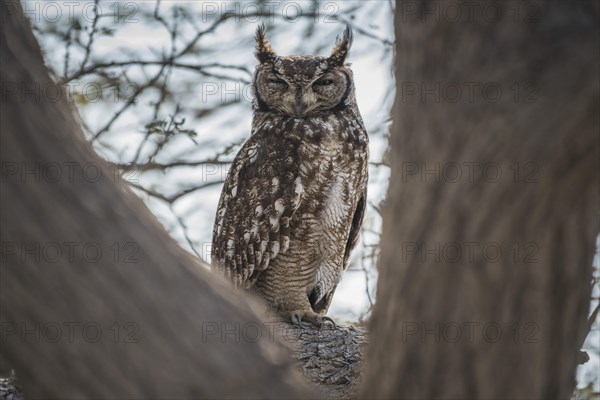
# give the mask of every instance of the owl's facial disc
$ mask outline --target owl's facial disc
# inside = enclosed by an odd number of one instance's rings
[[[286,115],[297,118],[305,118],[324,110],[328,110],[342,106],[350,90],[350,78],[346,72],[341,70],[328,71],[311,77],[285,76],[271,70],[258,72],[257,79],[256,94],[262,102],[270,108]]]

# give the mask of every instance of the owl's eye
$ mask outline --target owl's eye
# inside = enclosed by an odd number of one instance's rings
[[[287,85],[287,84],[284,80],[276,78],[270,78],[266,81],[270,84],[273,85]]]
[[[327,86],[332,84],[335,82],[331,79],[330,79],[324,78],[326,79],[321,79],[317,81],[312,85],[314,86]]]

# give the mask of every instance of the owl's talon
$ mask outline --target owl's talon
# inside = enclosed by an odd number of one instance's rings
[[[331,318],[327,316],[323,316],[322,319],[324,321],[330,322],[332,326],[334,329],[338,327],[337,326],[334,320]],[[326,325],[324,324],[326,323],[322,322],[323,325]]]
[[[328,325],[330,324],[333,328],[337,328],[335,321],[331,318],[326,316],[322,316],[315,313],[300,313],[296,312],[291,314],[291,320],[293,324],[297,325],[301,325],[302,322],[308,322],[317,327],[321,329],[324,325]]]
[[[296,325],[301,325],[302,319],[300,315],[301,314],[293,313],[291,317],[292,323]]]

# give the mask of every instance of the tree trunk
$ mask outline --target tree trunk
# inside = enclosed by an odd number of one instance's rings
[[[450,22],[455,14],[443,13],[444,2],[407,2],[396,4],[396,96],[391,137],[391,180],[383,217],[384,227],[377,301],[371,321],[371,342],[367,355],[363,395],[374,398],[569,398],[573,391],[578,350],[586,334],[591,290],[591,266],[598,227],[599,189],[599,155],[598,2],[544,2],[452,3],[463,11],[461,22]],[[463,92],[457,97],[457,85]]]
[[[217,279],[172,240],[143,204],[92,150],[82,134],[64,97],[57,101],[57,94],[27,20],[18,1],[3,1],[0,44],[2,89],[1,148],[2,163],[1,230],[2,241],[1,294],[2,353],[16,370],[26,398],[303,398],[316,396],[298,372],[281,344],[265,335],[257,339],[246,336],[244,329],[261,323],[253,300],[241,296]],[[203,229],[209,229],[213,221],[207,221]]]

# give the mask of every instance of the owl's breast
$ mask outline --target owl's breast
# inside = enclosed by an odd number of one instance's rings
[[[336,252],[343,252],[348,234],[357,204],[364,193],[367,179],[368,155],[368,142],[364,130],[358,132],[361,128],[344,126],[338,119],[334,122],[324,119],[303,126],[299,131],[307,138],[312,136],[313,140],[302,140],[299,150],[300,174],[304,190],[297,220],[305,229],[299,229],[321,239],[324,234],[332,237],[327,246],[339,247]]]

